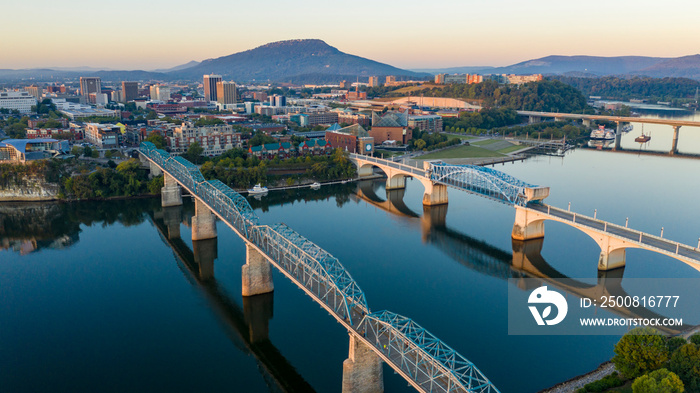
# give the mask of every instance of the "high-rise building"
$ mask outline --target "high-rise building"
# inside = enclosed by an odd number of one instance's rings
[[[369,77],[369,81],[368,83],[370,87],[376,87],[380,86],[379,78],[375,76],[371,76],[373,77]]]
[[[127,102],[132,101],[138,97],[138,82],[122,81],[122,89],[121,98],[123,102]]]
[[[82,96],[87,97],[92,93],[101,93],[101,79],[98,77],[80,77],[80,91]]]
[[[225,105],[230,104],[235,104],[237,101],[236,83],[232,82],[221,81],[217,83],[216,88],[217,101],[220,103]]]
[[[387,84],[391,83],[396,82],[396,77],[394,76],[386,76],[386,82]]]
[[[275,95],[274,104],[275,107],[282,107],[286,106],[286,97],[281,95]]]
[[[154,100],[166,102],[170,100],[170,89],[168,86],[160,85],[153,85],[149,87],[150,95],[151,100]]]
[[[212,101],[217,101],[217,83],[222,81],[221,75],[209,74],[211,75],[204,75],[203,79],[204,91],[205,100],[209,102]]]
[[[41,94],[42,90],[41,88],[35,85],[30,85],[32,86],[25,87],[24,90],[26,91],[36,99],[38,100],[41,98]]]

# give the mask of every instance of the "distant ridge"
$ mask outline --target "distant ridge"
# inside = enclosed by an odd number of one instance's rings
[[[345,53],[319,39],[297,39],[270,43],[245,51],[213,59],[204,60],[199,65],[170,73],[177,77],[200,78],[205,74],[214,73],[238,82],[264,81],[304,83],[337,82],[342,78],[353,78],[360,77],[365,79],[370,76],[395,75],[400,78],[418,78],[429,77],[429,75],[401,69],[369,59]]]
[[[654,77],[686,77],[700,80],[700,55],[692,55],[674,58],[635,56],[602,57],[596,56],[549,56],[530,60],[503,67],[458,67],[424,70],[433,74],[442,73],[461,73],[526,74],[562,75],[575,75],[591,77],[615,75],[620,76],[644,75]]]

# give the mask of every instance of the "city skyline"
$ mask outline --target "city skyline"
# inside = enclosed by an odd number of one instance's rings
[[[15,3],[4,6],[9,15],[32,15],[34,20],[49,20],[54,22],[29,30],[24,29],[26,18],[8,18],[0,28],[0,33],[13,39],[0,40],[0,68],[87,67],[124,70],[170,68],[193,60],[200,61],[248,50],[270,42],[292,39],[318,38],[344,52],[407,69],[470,66],[505,66],[550,55],[635,56],[674,57],[696,54],[698,50],[692,39],[700,33],[700,27],[692,21],[700,5],[689,0],[673,0],[661,8],[656,1],[642,0],[634,3],[593,0],[580,5],[548,0],[526,3],[504,0],[467,2],[448,0],[429,3],[408,1],[398,6],[361,0],[348,7],[313,0],[293,3],[270,0],[264,9],[215,0],[203,7],[196,3],[158,0],[146,3],[126,0],[117,4],[101,3],[97,11],[93,3],[82,0],[69,0],[59,3],[40,0],[32,3]],[[217,17],[230,23],[211,23],[212,8]],[[116,29],[105,29],[107,22],[112,22]]]

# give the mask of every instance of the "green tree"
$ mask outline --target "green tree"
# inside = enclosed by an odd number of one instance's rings
[[[682,393],[685,391],[683,383],[679,377],[674,373],[664,368],[663,368],[638,377],[633,383],[632,388],[633,393]]]
[[[616,345],[614,349],[615,355],[612,360],[618,370],[627,378],[636,378],[650,371],[656,370],[664,366],[669,358],[668,348],[666,344],[666,340],[656,329],[645,327],[643,328],[636,328],[624,335]]]
[[[690,337],[690,342],[696,345],[700,346],[700,334],[694,334],[694,335]]]
[[[257,131],[254,136],[248,140],[248,146],[257,146],[265,144],[274,143],[277,141],[273,138],[265,134],[261,131]]]
[[[195,164],[201,163],[202,159],[202,154],[204,150],[197,141],[189,145],[187,152],[185,154],[185,158],[191,162]]]
[[[415,142],[414,146],[415,144],[416,149],[421,150],[426,147],[426,143],[423,139],[419,139]]]
[[[145,140],[145,141],[153,143],[156,147],[158,149],[164,149],[165,145],[165,139],[160,133],[154,132],[153,131]]]
[[[680,348],[686,344],[687,344],[687,341],[682,337],[670,337],[667,341],[668,351],[669,349],[669,354],[672,355]]]
[[[700,349],[696,344],[688,343],[674,352],[669,363],[669,369],[679,376],[684,383],[688,391],[696,393],[700,391]]]
[[[83,156],[86,157],[92,157],[93,150],[88,146],[85,146],[83,149]]]

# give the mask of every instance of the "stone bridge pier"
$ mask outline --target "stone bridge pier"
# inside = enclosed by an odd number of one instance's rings
[[[681,127],[682,126],[673,126],[673,134],[672,147],[670,151],[670,155],[674,155],[678,153],[678,145],[679,131]]]
[[[178,183],[174,177],[167,173],[164,173],[164,186],[161,190],[161,203],[163,207],[173,206],[177,206],[182,205],[182,200],[181,189]]]
[[[196,240],[192,241],[194,260],[199,269],[198,275],[200,279],[206,281],[214,278],[214,262],[218,257],[218,242],[217,238],[210,238],[212,239],[200,240]]]
[[[197,198],[195,198],[195,215],[191,218],[192,234],[192,240],[195,241],[217,238],[216,217],[206,205]]]
[[[376,353],[353,335],[350,334],[349,356],[343,363],[342,393],[380,393],[384,391],[382,361]]]
[[[246,243],[246,264],[242,266],[242,296],[252,296],[272,292],[274,289],[272,278],[272,267],[270,263],[260,251],[249,243]]]

